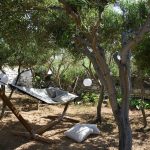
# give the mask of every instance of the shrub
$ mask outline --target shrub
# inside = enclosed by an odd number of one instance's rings
[[[81,99],[83,102],[84,103],[89,103],[94,104],[98,102],[99,96],[99,95],[93,92],[85,92],[81,94]]]
[[[130,104],[129,102],[130,108],[135,108],[139,110],[142,106],[143,107],[146,109],[150,109],[150,102],[142,101],[141,99],[134,98],[130,99]]]

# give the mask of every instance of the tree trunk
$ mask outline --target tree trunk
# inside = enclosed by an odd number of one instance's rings
[[[120,83],[122,94],[122,101],[120,107],[119,113],[117,117],[120,117],[117,120],[119,132],[119,150],[131,150],[132,148],[132,134],[130,125],[129,120],[129,104],[130,88],[130,74],[129,65],[127,64],[121,64],[120,67]]]
[[[117,121],[119,133],[119,150],[131,150],[132,148],[132,135],[131,128],[130,126],[128,117],[126,115],[125,116],[123,112],[119,112],[117,116],[115,117],[118,118]]]
[[[118,126],[119,134],[119,150],[131,150],[132,148],[132,134],[128,118],[129,108],[129,104],[130,86],[130,69],[129,65],[130,61],[128,59],[127,64],[123,64],[120,62],[118,62],[120,77],[120,83],[122,94],[122,102],[120,106],[119,105],[117,102],[117,100],[115,84],[112,77],[109,72],[110,72],[109,69],[108,65],[107,65],[104,57],[103,59],[99,53],[98,52],[96,56],[95,54],[96,59],[91,58],[91,60],[93,64],[95,70],[97,71],[100,81],[103,81],[105,87],[108,92],[109,99],[112,109],[114,116]]]
[[[2,100],[2,107],[0,115],[0,120],[3,118],[6,106],[4,102]],[[1,85],[1,87],[3,91],[4,93],[5,91],[5,85]],[[2,69],[2,67],[0,67],[0,69],[2,72],[2,73],[6,74],[5,73]]]
[[[99,99],[97,107],[97,114],[96,118],[95,123],[99,123],[97,122],[101,123],[102,119],[101,114],[102,103],[104,98],[104,87],[102,84],[101,88],[101,92],[99,96]]]
[[[143,117],[143,129],[147,127],[147,121],[145,111],[144,107],[142,105],[141,110]]]
[[[6,106],[4,102],[2,100],[2,107],[0,116],[0,120],[3,118]],[[3,91],[4,93],[5,91],[5,85],[1,85],[1,87]]]
[[[143,83],[143,81],[141,78],[141,104],[140,108],[143,116],[143,129],[147,127],[147,123],[145,111],[144,104],[144,95],[145,91]]]

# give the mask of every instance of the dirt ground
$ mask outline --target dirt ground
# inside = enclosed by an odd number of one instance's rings
[[[100,130],[100,135],[90,135],[86,140],[81,143],[77,143],[70,139],[64,136],[64,132],[70,128],[78,122],[83,123],[87,123],[88,121],[93,119],[96,113],[96,106],[90,106],[76,105],[72,104],[67,111],[67,116],[71,117],[73,120],[66,119],[62,122],[43,134],[45,137],[51,140],[50,144],[34,141],[24,137],[20,136],[16,136],[10,131],[25,131],[24,127],[21,124],[11,112],[8,108],[4,117],[0,122],[0,150],[75,150],[79,149],[88,150],[117,150],[118,144],[118,131],[112,115],[111,109],[103,106],[102,111],[103,118],[101,126],[98,123],[98,127]],[[36,129],[41,126],[47,124],[51,120],[55,118],[51,116],[59,115],[63,109],[63,106],[53,106],[42,104],[39,105],[39,109],[37,111],[37,102],[29,100],[29,98],[18,94],[13,97],[13,102],[18,109],[20,110],[23,117],[29,121],[34,129]],[[133,150],[150,150],[150,130],[141,132],[136,130],[142,127],[142,116],[140,111],[135,110],[130,112],[130,120],[132,128],[133,142]],[[146,113],[147,115],[148,127],[150,127],[150,110],[147,110]],[[1,100],[0,103],[1,105]]]

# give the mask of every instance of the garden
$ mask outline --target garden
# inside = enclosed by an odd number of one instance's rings
[[[52,149],[65,150],[75,149],[95,150],[99,149],[106,150],[150,150],[150,63],[150,55],[149,51],[150,43],[150,0],[121,0],[117,1],[97,0],[26,0],[22,1],[14,0],[11,1],[7,0],[0,2],[0,149],[5,150],[43,150]]]

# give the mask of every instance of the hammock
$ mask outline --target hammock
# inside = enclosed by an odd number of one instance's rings
[[[74,100],[77,96],[66,91],[61,90],[58,88],[48,87],[50,88],[44,89],[38,89],[25,87],[19,86],[13,84],[9,84],[9,85],[12,89],[12,90],[9,96],[6,96],[5,91],[3,88],[3,86],[7,85],[7,82],[8,78],[2,74],[0,74],[0,99],[2,99],[3,103],[4,104],[9,107],[13,114],[17,117],[20,122],[25,128],[28,131],[26,132],[19,132],[13,131],[16,135],[20,135],[31,138],[35,140],[41,141],[44,142],[51,143],[51,141],[45,137],[41,135],[49,129],[53,127],[63,120],[64,117],[68,107],[69,103]],[[52,121],[36,130],[35,129],[34,131],[29,122],[27,122],[19,112],[12,102],[9,100],[11,100],[11,96],[13,92],[16,89],[22,93],[26,94],[36,99],[44,102],[48,104],[65,104],[64,110],[63,111],[61,115],[57,117],[54,121]],[[18,76],[19,78],[19,75]]]
[[[15,85],[9,84],[12,88],[19,90],[19,91],[28,95],[39,100],[44,102],[48,104],[64,104],[70,101],[72,101],[76,98],[79,97],[66,91],[61,90],[58,88],[51,87],[43,89],[30,88],[26,87],[19,86]]]

